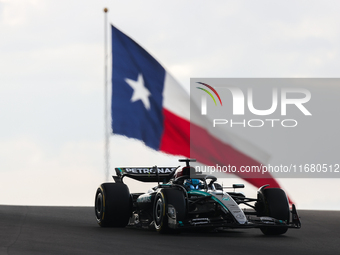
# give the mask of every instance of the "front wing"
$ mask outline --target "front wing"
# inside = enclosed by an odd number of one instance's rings
[[[293,228],[297,228],[297,229],[301,228],[301,222],[296,210],[295,206],[293,203],[291,212],[292,216],[292,220],[288,223],[284,221],[275,219],[271,217],[264,216],[260,217],[253,215],[247,215],[247,223],[241,224],[236,221],[232,222],[228,222],[221,217],[209,218],[196,218],[188,220],[175,222],[177,221],[168,216],[169,227],[174,229],[199,228],[252,228],[271,227],[275,228],[280,227]]]

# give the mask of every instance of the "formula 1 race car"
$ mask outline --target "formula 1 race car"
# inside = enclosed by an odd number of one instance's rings
[[[233,192],[225,191],[226,188],[217,183],[217,178],[211,175],[206,175],[197,172],[188,164],[195,159],[180,159],[179,162],[185,162],[186,166],[182,168],[178,167],[126,168],[115,168],[117,176],[113,176],[115,183],[103,183],[98,187],[95,197],[95,213],[98,224],[102,227],[118,227],[133,226],[145,228],[154,227],[159,233],[177,233],[185,229],[192,228],[222,229],[227,228],[259,228],[266,235],[277,235],[284,234],[290,228],[301,228],[301,223],[294,204],[291,210],[285,193],[282,189],[263,186],[257,191],[257,198],[246,198],[243,193],[235,192],[235,189],[245,187],[241,184],[235,184],[230,188],[234,188]],[[124,176],[143,182],[158,182],[157,186],[144,193],[130,193],[128,187],[123,182]],[[240,205],[247,205],[248,209],[241,209]]]

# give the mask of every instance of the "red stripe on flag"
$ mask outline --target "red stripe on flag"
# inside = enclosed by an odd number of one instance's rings
[[[190,148],[190,122],[174,114],[166,109],[163,109],[164,121],[164,129],[161,143],[160,150],[166,153],[188,157],[196,158],[200,162],[208,166],[216,166],[217,163],[221,166],[229,166],[227,165],[235,166],[238,170],[242,166],[260,166],[260,163],[232,147],[222,142],[210,134],[203,128],[194,124],[191,124],[191,131],[195,136],[192,142],[191,151]],[[260,187],[268,183],[272,187],[280,187],[276,180],[268,173],[262,174],[263,178],[254,178],[259,175],[255,173],[234,173],[239,177],[244,179],[248,182],[257,187]]]
[[[164,124],[163,135],[161,141],[160,150],[169,154],[176,155],[180,155],[184,156],[188,158],[190,157],[190,122],[176,115],[164,108],[163,107]]]

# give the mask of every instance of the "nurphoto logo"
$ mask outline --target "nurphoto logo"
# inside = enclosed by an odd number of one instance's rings
[[[211,90],[209,92],[206,88],[196,87],[206,93],[201,95],[201,115],[207,115],[207,95],[209,95],[217,107],[217,105],[214,95],[218,97],[221,107],[222,105],[222,100],[219,93],[215,89],[216,87],[219,91],[226,90],[230,92],[232,97],[232,102],[225,102],[224,107],[232,107],[232,116],[240,116],[245,115],[245,106],[251,114],[258,116],[268,116],[278,112],[282,116],[287,116],[287,106],[292,105],[298,109],[303,115],[308,116],[312,115],[305,105],[305,104],[311,100],[311,94],[309,90],[302,88],[289,87],[277,88],[271,88],[271,98],[265,98],[266,100],[271,99],[271,104],[269,108],[263,109],[257,109],[254,105],[254,96],[252,88],[247,88],[247,93],[245,94],[239,87],[216,86],[214,87],[205,83],[197,82]],[[213,118],[213,127],[220,125],[230,124],[230,127],[237,125],[253,127],[262,127],[267,123],[274,127],[277,122],[280,122],[282,127],[295,127],[299,124],[296,119],[272,119],[268,118],[264,119],[250,119],[248,120],[244,119],[240,122],[232,119],[220,118]],[[219,111],[223,114],[223,110]],[[295,97],[290,96],[295,94]]]

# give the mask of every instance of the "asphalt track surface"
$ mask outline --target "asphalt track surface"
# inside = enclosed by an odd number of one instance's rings
[[[291,229],[283,236],[273,237],[263,236],[259,229],[230,230],[223,232],[186,232],[179,235],[161,235],[151,230],[128,228],[100,228],[95,221],[94,208],[88,207],[45,207],[23,206],[5,206],[0,206],[0,254],[107,254],[145,254],[149,255],[180,254],[204,255],[213,254],[290,254],[330,254],[335,255],[340,253],[340,211],[299,211],[302,223],[302,229]]]

